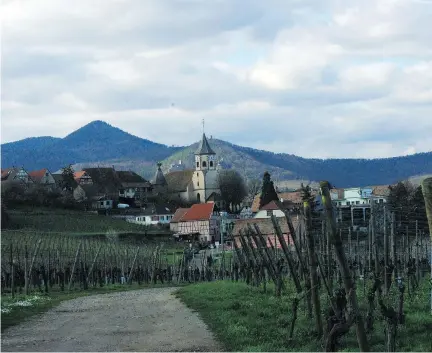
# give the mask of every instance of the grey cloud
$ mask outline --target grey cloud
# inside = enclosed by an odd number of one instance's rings
[[[3,32],[2,102],[9,106],[2,113],[2,135],[10,140],[36,134],[62,136],[92,120],[101,119],[141,136],[169,144],[183,145],[197,140],[189,130],[200,133],[200,120],[205,117],[210,134],[237,143],[307,156],[339,157],[362,154],[362,145],[366,156],[379,155],[404,152],[408,144],[432,149],[427,133],[432,127],[429,118],[432,102],[408,102],[394,96],[395,83],[403,87],[405,76],[398,75],[379,85],[345,87],[338,76],[342,68],[358,64],[382,61],[382,40],[366,37],[362,28],[343,29],[325,25],[325,20],[331,19],[334,1],[257,0],[249,1],[144,1],[133,0],[115,4],[103,1],[103,6],[91,8],[97,3],[78,1],[73,11],[53,10],[47,15],[41,10],[37,17],[29,15],[26,21],[9,22]],[[317,77],[288,90],[275,90],[248,81],[247,77],[256,62],[265,61],[274,54],[269,51],[280,44],[273,40],[284,30],[288,31],[294,27],[296,31],[287,36],[286,46],[295,45],[296,35],[303,34],[341,47],[342,54],[313,69]],[[425,48],[430,27],[426,11],[422,14],[417,11],[407,14],[400,31],[385,40],[386,55],[395,62],[398,71],[405,65],[413,65],[432,56]],[[215,62],[229,63],[244,45],[257,55],[234,67],[218,70],[211,65]],[[131,77],[109,77],[116,66],[106,65],[105,71],[99,70],[109,61],[121,63]],[[150,58],[135,56],[139,53],[173,49],[164,56]],[[287,57],[279,61],[285,66],[291,66],[293,58]],[[267,102],[267,107],[254,106],[252,102]],[[240,39],[232,39],[235,32]]]

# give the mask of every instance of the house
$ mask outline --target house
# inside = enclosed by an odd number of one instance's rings
[[[118,195],[122,202],[129,204],[130,203],[141,206],[142,204],[147,198],[151,194],[152,188],[151,183],[136,173],[131,171],[117,171],[116,173],[121,187],[120,187]]]
[[[119,191],[122,187],[121,181],[120,181],[114,168],[104,167],[96,167],[94,168],[83,168],[83,172],[84,171],[92,178],[93,184],[97,187],[98,193],[103,194],[107,200],[118,201],[119,199]]]
[[[390,191],[388,184],[383,186],[376,186],[360,187],[341,189],[336,190],[332,188],[331,195],[333,204],[337,207],[336,216],[336,221],[339,223],[344,222],[348,222],[356,229],[365,230],[369,222],[371,210],[371,205],[376,204],[385,204]]]
[[[1,169],[1,186],[3,191],[14,185],[18,185],[22,187],[27,188],[35,183],[28,173],[23,167],[13,167],[11,168]]]
[[[91,177],[87,172],[82,170],[83,171],[76,171],[74,174],[74,178],[78,185],[84,185],[93,184],[93,181]]]
[[[218,184],[218,178],[219,172],[216,154],[211,147],[207,139],[205,134],[203,134],[201,141],[195,153],[195,168],[187,170],[176,170],[163,175],[159,163],[153,184],[162,191],[167,193],[172,201],[189,204],[196,203],[206,203],[210,198],[215,198],[215,194],[220,195],[220,190]]]
[[[207,203],[203,204],[193,204],[180,219],[178,223],[178,231],[176,237],[187,238],[205,243],[214,243],[220,240],[220,220],[221,218],[214,203]]]
[[[157,204],[149,204],[146,208],[141,210],[135,217],[133,220],[128,219],[128,222],[144,225],[169,224],[174,214],[171,210],[167,205]]]
[[[96,185],[90,184],[77,185],[77,186],[73,191],[73,195],[74,199],[78,202],[83,203],[89,208],[97,210],[100,209],[109,209],[113,208],[113,204],[114,204],[113,200],[108,198]]]
[[[114,201],[113,200],[108,198],[105,196],[95,196],[92,200],[91,204],[91,208],[93,209],[100,210],[112,209]]]
[[[250,206],[244,206],[241,210],[239,214],[240,219],[246,219],[253,218],[253,214],[252,210]]]
[[[37,171],[33,171],[29,173],[29,175],[34,182],[36,184],[45,186],[51,189],[55,188],[56,186],[56,182],[53,176],[49,170],[45,168]]]
[[[171,220],[170,225],[170,230],[174,233],[178,233],[179,227],[179,223],[185,214],[188,212],[189,208],[178,208],[175,212]]]
[[[53,174],[52,175],[55,183],[55,187],[59,189],[61,189],[63,186],[63,178],[62,174],[55,173]]]
[[[265,205],[255,214],[254,218],[271,218],[272,214],[276,217],[284,217],[285,215],[283,208],[281,203],[277,201],[271,201],[271,202],[266,205]]]
[[[208,197],[206,200],[207,204],[208,202],[212,202],[220,209],[225,209],[225,202],[220,194],[216,192],[212,192]]]
[[[299,191],[277,193],[278,197],[278,201],[282,204],[283,208],[287,210],[291,213],[298,213],[301,211],[303,203],[302,198],[302,193],[298,190]],[[256,194],[252,203],[251,210],[254,214],[258,213],[261,198],[261,194]],[[312,195],[318,194],[314,191],[312,191]]]
[[[235,222],[232,234],[235,242],[239,248],[242,248],[242,244],[240,240],[240,231],[244,233],[247,232],[249,224],[254,230],[254,224],[257,225],[263,237],[266,242],[267,247],[271,248],[272,246],[280,249],[281,245],[277,236],[271,218],[264,218],[258,219],[254,218],[252,219],[240,219]],[[294,244],[292,236],[289,230],[288,224],[285,217],[281,218],[277,218],[278,223],[280,227],[285,241],[288,246],[293,246]],[[299,223],[298,219],[292,219],[294,229],[298,229]],[[254,242],[252,241],[253,246],[256,247]]]

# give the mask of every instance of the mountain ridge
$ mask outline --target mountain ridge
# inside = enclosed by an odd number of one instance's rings
[[[72,132],[62,139],[48,136],[29,138],[1,145],[2,168],[13,166],[23,166],[29,170],[45,168],[55,171],[70,163],[77,167],[101,165],[114,165],[118,169],[129,169],[137,172],[149,179],[155,174],[157,162],[162,161],[165,173],[171,165],[181,159],[186,168],[194,168],[194,154],[199,142],[184,147],[172,147],[135,136],[100,120],[96,120]],[[209,142],[225,168],[234,168],[247,177],[261,179],[263,172],[268,170],[275,181],[300,180],[313,181],[325,179],[340,187],[388,184],[414,176],[432,173],[432,152],[427,152],[404,156],[372,159],[356,159],[350,158],[324,159],[299,157],[292,154],[278,153],[241,146],[211,137]]]

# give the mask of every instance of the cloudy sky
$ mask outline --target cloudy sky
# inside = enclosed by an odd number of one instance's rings
[[[0,10],[2,23],[2,110],[1,125],[2,143],[34,136],[63,136],[93,120],[103,120],[135,135],[166,144],[185,145],[198,140],[202,129],[201,122],[205,118],[205,129],[208,134],[241,145],[310,157],[388,157],[432,150],[432,0],[104,0],[3,0]]]

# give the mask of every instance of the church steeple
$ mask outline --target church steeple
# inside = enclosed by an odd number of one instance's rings
[[[203,133],[201,141],[195,153],[196,170],[206,172],[210,170],[216,170],[216,154],[211,147],[206,137],[205,133]]]
[[[157,186],[166,186],[167,184],[165,177],[161,169],[162,163],[158,162],[160,163],[157,163],[158,168],[155,175],[153,182],[154,185]]]
[[[216,154],[212,149],[209,144],[205,134],[204,132],[200,143],[197,150],[196,149],[195,155],[214,155]]]

